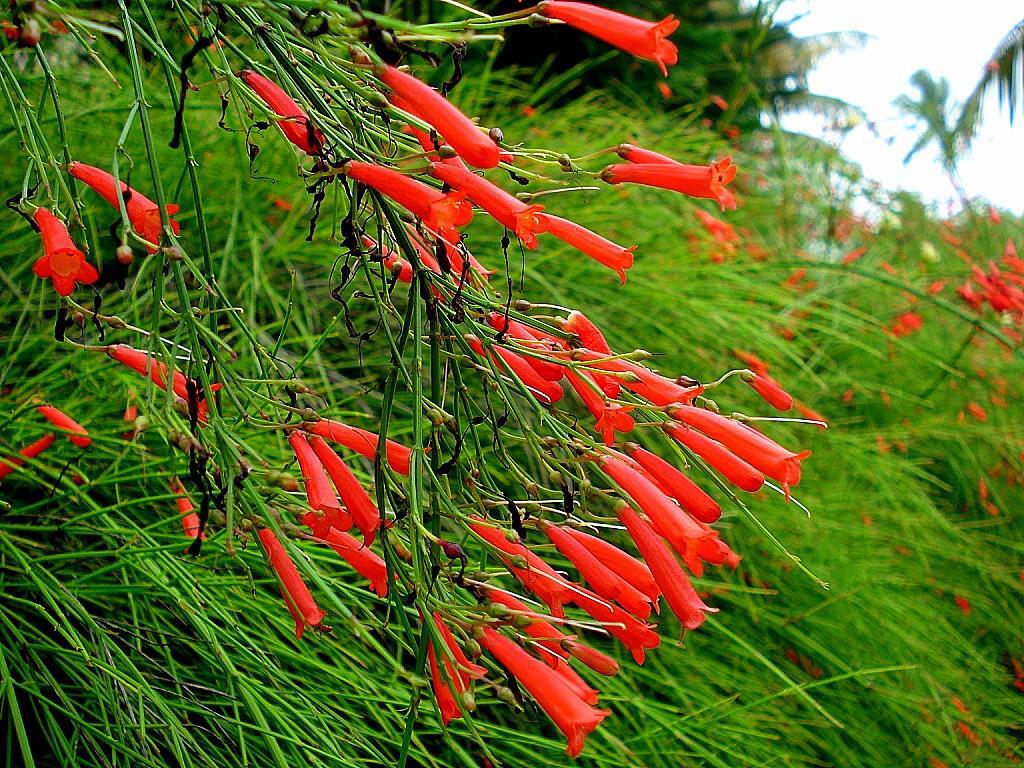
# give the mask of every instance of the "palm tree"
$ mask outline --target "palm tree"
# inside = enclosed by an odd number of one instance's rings
[[[920,93],[916,99],[906,95],[899,96],[893,103],[901,112],[923,127],[920,137],[902,161],[905,165],[916,155],[931,144],[937,145],[940,161],[943,169],[961,200],[966,203],[966,197],[957,173],[957,165],[965,143],[955,118],[956,107],[950,100],[950,84],[946,78],[934,79],[927,71],[919,70],[912,75],[910,82]]]
[[[963,106],[958,122],[958,131],[968,142],[972,138],[981,116],[981,108],[985,97],[995,86],[1000,107],[1007,106],[1011,126],[1014,119],[1018,104],[1024,105],[1024,20],[1022,20],[1000,41],[985,68],[984,73]]]

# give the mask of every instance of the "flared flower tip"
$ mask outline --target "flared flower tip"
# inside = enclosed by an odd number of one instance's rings
[[[576,720],[572,727],[564,731],[567,741],[566,753],[573,758],[578,757],[582,752],[586,737],[597,728],[604,719],[612,714],[610,710],[600,709],[591,709],[589,716],[584,719]]]
[[[85,260],[85,255],[75,244],[71,238],[64,223],[48,210],[44,208],[38,208],[33,217],[39,228],[44,254],[33,263],[33,271],[39,278],[50,279],[56,292],[63,297],[69,296],[74,290],[77,283],[88,284],[95,283],[99,277],[97,270]]]
[[[668,76],[668,67],[678,63],[678,47],[666,38],[677,30],[680,24],[672,14],[661,21],[653,25],[647,33],[647,37],[651,48],[650,58],[656,62],[663,76]]]

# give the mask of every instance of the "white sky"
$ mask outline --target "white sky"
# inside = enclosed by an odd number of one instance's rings
[[[876,138],[865,125],[852,130],[841,146],[845,155],[862,166],[868,178],[880,181],[885,188],[906,188],[929,200],[940,203],[943,214],[954,193],[931,149],[924,150],[906,167],[901,162],[917,137],[891,103],[901,93],[914,93],[908,80],[916,69],[926,69],[937,79],[942,75],[950,81],[953,100],[961,103],[972,90],[997,44],[1024,15],[1024,2],[1017,0],[810,0],[785,0],[778,17],[781,21],[805,14],[790,27],[796,36],[855,29],[873,36],[864,48],[826,55],[809,77],[810,91],[839,98],[862,107],[883,138]],[[983,112],[984,118],[970,153],[961,160],[960,172],[967,195],[987,200],[1019,214],[1024,212],[1024,119],[1019,109],[1011,128],[1006,111],[999,109],[993,92]],[[783,123],[787,129],[821,136],[822,118],[806,113],[786,116]]]

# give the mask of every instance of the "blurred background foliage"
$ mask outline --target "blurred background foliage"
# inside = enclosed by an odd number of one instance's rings
[[[679,646],[667,617],[663,644],[642,668],[625,661],[619,677],[601,681],[602,703],[615,713],[589,741],[580,766],[972,766],[1003,768],[1024,758],[1024,638],[1024,456],[1020,319],[972,311],[954,293],[976,263],[999,260],[1008,240],[1024,247],[1022,220],[975,201],[946,221],[915,199],[876,189],[826,143],[780,132],[773,116],[782,109],[830,106],[806,91],[804,76],[820,52],[853,39],[799,40],[772,22],[771,5],[657,0],[644,7],[620,0],[614,6],[650,17],[672,11],[680,20],[680,60],[661,95],[655,70],[560,29],[516,29],[505,48],[472,47],[453,98],[507,136],[578,156],[627,140],[696,163],[731,152],[740,167],[739,210],[723,215],[738,237],[726,244],[702,227],[693,202],[643,189],[553,195],[547,208],[640,249],[626,286],[566,248],[551,246],[510,262],[508,273],[528,298],[587,310],[616,348],[656,350],[658,368],[707,379],[741,363],[736,351],[759,355],[800,401],[829,420],[829,430],[788,424],[778,434],[812,450],[797,499],[811,514],[772,495],[726,511],[725,537],[744,558],[740,568],[699,582],[722,612]],[[229,553],[215,536],[198,559],[186,557],[166,478],[183,470],[181,457],[156,432],[121,441],[116,430],[133,378],[112,373],[101,356],[59,348],[40,282],[30,275],[37,239],[22,220],[4,208],[0,246],[1,445],[9,453],[41,429],[21,417],[27,392],[61,403],[101,436],[87,456],[65,444],[4,481],[0,494],[0,747],[6,765],[157,766],[393,766],[412,717],[409,765],[556,765],[570,763],[552,726],[530,705],[520,712],[480,689],[477,716],[443,731],[422,682],[405,672],[409,652],[381,641],[389,610],[323,550],[303,547],[335,631],[297,641],[256,546]],[[294,176],[294,156],[274,132],[252,136],[261,149],[251,167],[242,124],[230,118],[222,131],[215,88],[189,95],[190,124],[222,287],[246,311],[251,327],[300,357],[302,375],[339,408],[367,426],[387,350],[381,335],[355,339],[345,331],[345,312],[331,297],[341,253],[336,242],[307,243],[309,197]],[[62,80],[68,142],[86,163],[109,158],[129,95],[114,88],[72,39],[44,42]],[[120,279],[106,210],[92,207],[89,244],[111,293]],[[14,77],[36,101],[46,76],[30,54],[4,49],[4,91],[10,100]],[[480,225],[470,244],[485,264],[501,265],[497,228]],[[374,327],[373,306],[355,298],[347,305],[356,333]],[[18,138],[6,113],[0,120],[0,150],[17,156]],[[3,164],[0,187],[13,195],[23,184],[18,164]],[[170,101],[153,101],[157,135],[170,133]],[[188,187],[169,169],[165,184],[190,211]],[[765,529],[829,587],[814,582],[768,539]],[[456,15],[441,3],[421,3],[415,13]],[[737,388],[734,402],[756,410],[755,401]],[[920,321],[910,332],[899,330],[908,311]],[[40,124],[56,132],[52,114],[40,109]],[[319,329],[340,329],[321,347]],[[154,92],[162,76],[151,61]],[[168,149],[166,168],[181,167]]]

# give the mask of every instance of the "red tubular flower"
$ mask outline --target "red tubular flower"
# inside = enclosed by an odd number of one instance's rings
[[[770,405],[777,410],[784,412],[789,411],[793,405],[793,399],[774,379],[765,374],[755,374],[747,378],[749,374],[744,374],[744,378],[757,393]]]
[[[323,135],[312,123],[309,117],[283,89],[267,78],[254,71],[246,69],[238,73],[239,78],[278,116],[285,119],[276,122],[284,135],[291,143],[310,156],[319,154],[323,149],[325,139]]]
[[[95,283],[99,276],[97,270],[85,260],[85,255],[74,243],[64,223],[45,208],[38,208],[32,217],[39,228],[44,254],[33,264],[33,272],[39,277],[51,280],[55,291],[62,296],[69,296],[74,290],[77,283],[89,285]]]
[[[539,339],[528,326],[497,312],[492,312],[486,317],[490,326],[501,333],[518,341],[525,342],[523,346],[542,351],[552,349],[553,342]],[[549,381],[559,381],[563,376],[566,370],[563,365],[533,357],[523,355],[529,365],[543,378]]]
[[[615,676],[619,670],[619,665],[617,661],[603,653],[588,646],[577,643],[570,642],[570,652],[574,657],[594,671],[605,676]]]
[[[601,264],[617,272],[623,285],[626,280],[625,270],[633,267],[635,246],[625,248],[571,221],[548,214],[540,214],[546,226],[546,231],[589,256]]]
[[[702,523],[713,523],[721,517],[720,505],[704,491],[675,467],[660,457],[635,444],[630,444],[627,448],[628,454],[671,496],[688,512]]]
[[[368,580],[373,591],[381,598],[386,597],[388,593],[388,587],[387,568],[384,560],[363,543],[349,534],[336,528],[331,528],[322,536],[318,536],[329,546],[360,575]]]
[[[620,576],[646,596],[656,608],[660,590],[648,567],[641,561],[602,539],[573,528],[567,528],[566,532],[582,544]]]
[[[558,401],[565,395],[558,383],[542,378],[525,358],[503,347],[494,345],[490,348],[499,357],[505,368],[521,381],[540,402],[549,405]],[[476,336],[466,335],[466,340],[470,347],[479,355],[489,359],[493,359]]]
[[[615,443],[615,432],[628,433],[634,429],[635,421],[629,414],[633,407],[608,402],[594,387],[598,386],[592,375],[587,373],[577,374],[566,368],[566,379],[595,419],[595,431],[601,434],[606,445],[611,446]],[[588,383],[588,379],[595,382],[593,387]]]
[[[188,497],[184,488],[178,478],[172,478],[169,484],[171,492],[176,495],[175,502],[179,512],[184,534],[188,538],[194,539],[199,536],[201,527],[200,521],[193,505]],[[207,539],[204,531],[202,538]]]
[[[581,753],[586,736],[598,726],[610,713],[590,706],[578,696],[559,674],[521,648],[509,639],[489,627],[484,629],[481,643],[531,695],[568,739],[567,753],[574,758]]]
[[[646,649],[656,648],[660,643],[660,636],[646,624],[632,616],[623,609],[606,602],[587,590],[581,590],[573,595],[573,602],[587,613],[625,646],[639,665],[644,663]]]
[[[81,449],[88,447],[92,441],[85,428],[66,414],[49,404],[37,407],[37,411],[52,424],[66,432],[68,440]]]
[[[381,521],[379,511],[365,490],[348,467],[323,439],[317,435],[312,435],[309,444],[333,483],[345,507],[363,536],[365,545],[369,546],[374,540]]]
[[[376,249],[380,251],[382,263],[386,269],[394,273],[397,272],[397,279],[405,283],[410,283],[412,279],[413,273],[412,265],[393,250],[382,245],[378,245],[372,238],[364,235],[362,238],[363,245],[372,249]]]
[[[713,613],[718,611],[705,605],[696,592],[685,573],[672,553],[650,525],[627,506],[622,506],[618,513],[620,521],[624,524],[641,554],[650,567],[671,609],[686,629],[694,630],[701,626],[707,613]]]
[[[598,691],[588,685],[578,673],[567,663],[563,660],[557,659],[553,668],[554,670],[577,696],[585,703],[589,705],[598,705]]]
[[[324,467],[311,446],[305,433],[297,430],[288,435],[288,441],[297,459],[304,483],[308,503],[311,508],[329,514],[341,512],[342,506],[332,486]]]
[[[461,193],[444,193],[404,174],[383,166],[354,161],[345,164],[345,173],[351,178],[376,190],[404,207],[446,237],[458,238],[458,227],[468,224],[472,218],[472,207],[465,199],[465,195]]]
[[[305,430],[337,444],[355,451],[369,459],[375,459],[379,440],[379,436],[373,432],[328,419],[322,419],[315,422],[306,422],[302,425]],[[387,463],[394,471],[407,476],[410,471],[411,448],[387,439],[385,447]]]
[[[151,379],[156,386],[166,391],[167,387],[167,366],[147,352],[141,351],[122,344],[108,346],[106,352],[108,356],[138,373]],[[171,388],[175,395],[188,403],[189,399],[189,380],[180,370],[175,370],[171,378]],[[204,424],[207,420],[208,405],[203,397],[203,390],[199,383],[191,380],[198,399],[197,406],[198,420]],[[219,391],[222,385],[214,382],[210,388],[211,393]]]
[[[573,310],[562,324],[562,329],[578,337],[583,347],[595,352],[608,356],[612,354],[610,347],[599,329],[581,312]],[[617,379],[592,372],[590,375],[608,397],[616,398],[620,390],[620,385]]]
[[[698,576],[703,574],[703,566],[699,557],[699,545],[702,539],[716,537],[715,533],[704,528],[677,505],[650,479],[627,458],[617,453],[601,459],[602,468],[623,491],[639,505],[652,521],[659,533],[667,539],[693,572]]]
[[[49,433],[21,449],[16,457],[8,456],[0,460],[0,480],[6,478],[16,467],[23,466],[25,459],[30,459],[35,458],[52,445],[56,438],[55,434]]]
[[[751,427],[707,410],[686,405],[676,408],[672,413],[673,417],[719,441],[731,452],[758,470],[781,483],[788,499],[790,486],[798,485],[800,478],[800,462],[812,454],[808,451],[793,453]]]
[[[703,392],[703,386],[699,385],[684,386],[637,363],[621,358],[607,359],[605,355],[588,349],[577,349],[559,352],[557,356],[583,361],[589,366],[605,372],[627,374],[620,382],[626,388],[656,405],[668,405],[674,403],[689,403]]]
[[[651,605],[646,596],[618,575],[599,559],[582,544],[558,526],[548,524],[543,527],[545,533],[561,554],[567,558],[576,568],[590,587],[601,597],[610,601],[616,601],[632,614],[642,619],[649,618],[651,611]]]
[[[526,565],[522,567],[516,564],[508,557],[501,558],[507,567],[525,587],[529,589],[547,605],[552,614],[558,617],[563,616],[562,605],[572,601],[578,587],[571,585],[550,566],[521,543],[510,541],[501,530],[485,523],[479,518],[473,518],[470,528],[490,545],[509,556],[522,558]]]
[[[666,427],[666,433],[688,448],[707,462],[730,482],[742,490],[753,493],[762,487],[765,480],[764,475],[748,463],[732,453],[720,443],[697,431],[684,426]]]
[[[441,711],[443,724],[446,725],[453,719],[461,717],[462,708],[465,706],[463,696],[469,689],[471,679],[483,677],[487,670],[468,659],[449,628],[443,621],[439,613],[434,611],[432,618],[448,652],[441,657],[445,675],[441,676],[441,670],[438,664],[433,642],[428,643],[428,651],[431,667],[433,689]]]
[[[463,688],[468,687],[470,680],[483,678],[487,671],[481,666],[470,661],[450,629],[444,622],[440,614],[435,611],[432,615],[433,620],[452,658],[457,666],[457,676],[462,682]]]
[[[667,66],[676,64],[678,60],[678,48],[666,38],[678,28],[679,23],[671,14],[659,22],[650,22],[590,4],[560,0],[543,0],[538,6],[538,11],[541,15],[561,21],[592,36],[642,59],[656,62],[663,76],[667,76]]]
[[[610,165],[602,173],[601,178],[610,184],[634,183],[671,190],[693,197],[715,200],[723,210],[736,208],[735,198],[726,187],[736,176],[736,168],[729,157],[707,165],[697,165],[657,163],[623,164]]]
[[[296,638],[301,638],[306,626],[318,628],[326,614],[320,609],[303,581],[292,559],[274,533],[269,528],[262,528],[257,532],[271,566],[277,575],[282,596],[296,624]]]
[[[432,642],[428,643],[427,654],[431,675],[431,684],[443,724],[446,728],[451,721],[462,717],[462,712],[459,704],[454,695],[450,684],[453,676],[449,674],[448,680],[442,678]]]
[[[137,234],[152,245],[147,247],[148,253],[155,253],[163,232],[161,213],[158,205],[137,191],[128,187],[124,182],[120,182],[120,195],[123,199],[129,220]],[[116,190],[114,177],[105,171],[76,161],[68,165],[68,173],[73,177],[83,182],[99,194],[114,208],[119,208],[118,194]],[[180,210],[178,204],[168,204],[165,208],[171,229],[176,237],[180,233],[180,224],[171,218]]]
[[[434,163],[431,167],[431,175],[463,194],[476,205],[483,209],[519,239],[528,249],[535,249],[537,245],[537,234],[546,231],[546,222],[540,215],[544,206],[526,204],[493,184],[486,179],[466,169],[450,165]]]
[[[498,146],[474,123],[438,92],[416,78],[388,65],[384,65],[377,70],[378,77],[405,103],[401,107],[433,127],[458,154],[463,159],[471,165],[482,168],[491,168],[498,165],[500,153]]]
[[[571,637],[563,633],[550,623],[542,618],[529,606],[507,592],[497,588],[489,587],[486,592],[487,598],[493,602],[503,605],[514,611],[528,614],[534,619],[523,628],[526,632],[546,653],[538,655],[554,668],[556,657],[568,658],[569,652],[563,645],[571,641]]]
[[[635,164],[656,164],[681,165],[679,162],[667,156],[647,149],[641,148],[628,144],[621,144],[615,149],[618,155],[629,162]]]

